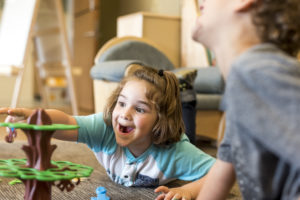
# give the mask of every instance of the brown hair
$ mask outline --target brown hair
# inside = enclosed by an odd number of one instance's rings
[[[131,80],[143,80],[148,82],[153,86],[147,90],[146,97],[153,103],[158,115],[157,121],[156,121],[152,131],[153,135],[152,136],[154,144],[163,145],[171,144],[179,141],[184,130],[184,125],[182,117],[182,111],[179,90],[179,85],[178,81],[176,77],[172,72],[166,71],[160,72],[156,69],[139,65],[131,65],[128,69],[125,76],[122,80],[118,86],[113,92],[109,98],[105,107],[103,115],[104,115],[104,120],[107,125],[112,126],[112,113],[115,107],[120,93],[127,82]]]
[[[257,28],[260,38],[263,42],[267,42],[272,43],[276,45],[283,50],[292,56],[296,56],[299,51],[300,47],[300,5],[299,0],[256,0],[256,2],[253,6],[252,17],[253,17],[253,21]]]

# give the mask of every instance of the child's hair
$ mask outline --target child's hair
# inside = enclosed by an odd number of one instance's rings
[[[293,56],[297,55],[299,53],[300,41],[300,5],[299,0],[256,0],[256,2],[253,6],[252,17],[253,17],[253,21],[257,28],[260,38],[263,42],[267,42],[272,43],[276,45],[283,50],[289,54]]]
[[[146,96],[149,101],[152,102],[158,114],[157,121],[156,121],[152,131],[153,135],[152,134],[153,143],[159,145],[166,145],[174,143],[179,141],[184,130],[184,125],[182,117],[182,111],[180,97],[179,85],[178,81],[176,77],[172,72],[159,70],[149,67],[134,64],[129,67],[125,74],[125,76],[109,98],[107,102],[106,106],[104,110],[104,120],[107,125],[112,126],[112,113],[116,105],[119,96],[123,88],[128,81],[135,80],[143,80],[151,84],[153,86],[151,88],[147,88]]]

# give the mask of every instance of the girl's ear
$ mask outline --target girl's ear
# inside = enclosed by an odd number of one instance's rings
[[[235,11],[240,12],[244,12],[250,9],[251,7],[257,0],[236,0],[236,2]]]

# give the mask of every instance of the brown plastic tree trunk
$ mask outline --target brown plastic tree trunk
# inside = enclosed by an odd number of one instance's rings
[[[24,145],[22,148],[27,156],[27,167],[36,169],[41,171],[46,170],[50,168],[54,168],[57,167],[51,164],[51,157],[53,153],[57,146],[55,145],[51,145],[50,141],[54,131],[49,131],[29,130],[23,129],[28,139],[28,145]],[[25,185],[25,193],[24,200],[51,200],[51,187],[53,182],[40,181],[36,180],[22,180]],[[27,124],[46,125],[51,125],[52,123],[50,118],[43,109],[39,109],[27,119]]]
[[[35,180],[23,180],[23,182],[25,186],[25,194],[24,199],[27,200],[51,200],[51,192],[52,182],[48,182]]]

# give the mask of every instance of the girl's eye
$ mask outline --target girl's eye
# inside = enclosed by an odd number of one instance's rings
[[[120,107],[125,107],[125,103],[120,101],[118,103]]]
[[[145,113],[145,110],[141,108],[137,107],[136,110],[138,113]]]

